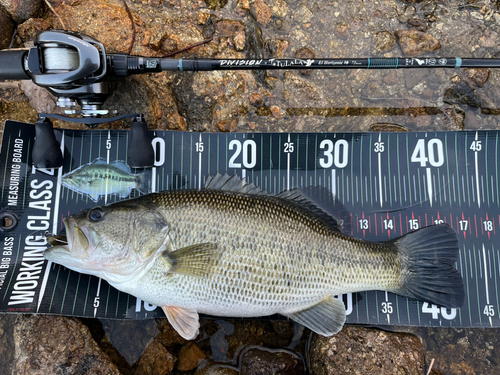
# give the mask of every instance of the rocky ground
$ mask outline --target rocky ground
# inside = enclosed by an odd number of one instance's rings
[[[98,38],[110,52],[128,52],[139,55],[163,56],[210,39],[206,44],[173,55],[179,57],[243,58],[248,57],[361,57],[432,56],[497,57],[500,50],[500,10],[497,0],[382,0],[378,1],[276,0],[74,0],[0,0],[0,48],[28,46],[38,31],[55,28],[79,31]],[[337,336],[325,340],[288,322],[203,320],[200,338],[189,343],[178,336],[164,320],[140,322],[103,321],[58,317],[1,315],[0,323],[0,372],[24,374],[177,374],[181,373],[208,374],[322,374],[346,373],[425,374],[489,374],[500,372],[498,330],[411,329],[406,333],[394,333],[371,328],[347,327]],[[261,71],[178,73],[164,73],[130,77],[116,82],[117,89],[105,104],[107,108],[123,113],[143,112],[151,129],[222,132],[389,131],[498,129],[500,75],[493,69],[424,69],[411,71],[396,70],[364,71]],[[0,124],[7,119],[34,122],[39,112],[60,112],[51,96],[29,82],[0,81]],[[111,127],[126,128],[128,122],[115,122]],[[76,127],[59,121],[58,126]]]

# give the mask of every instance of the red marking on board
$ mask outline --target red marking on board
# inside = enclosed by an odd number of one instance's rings
[[[375,215],[375,221],[374,219],[375,225],[375,231],[376,237],[378,235],[377,222],[376,217],[376,213]]]
[[[477,221],[476,214],[474,214],[475,225],[476,229],[476,237],[478,237],[477,225]]]
[[[425,213],[425,226],[428,226],[427,213]]]
[[[352,223],[353,218],[353,214],[351,213],[350,212],[350,217],[351,223],[350,221],[351,227],[351,235],[355,234],[353,233],[354,231]]]
[[[452,216],[450,213],[450,224],[453,229],[453,223]],[[458,217],[457,219],[457,229],[458,227]]]
[[[406,225],[407,228],[406,233],[410,232],[409,231],[408,222],[408,216],[405,217]]]
[[[400,224],[400,229],[401,237],[403,235],[402,232],[402,222],[401,213],[399,214]]]

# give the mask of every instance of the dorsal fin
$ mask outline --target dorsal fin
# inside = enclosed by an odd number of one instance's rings
[[[106,161],[106,159],[102,157],[98,157],[100,158],[97,158],[93,161],[90,163],[88,164],[92,165],[97,164],[95,165],[104,164],[109,164]]]
[[[298,188],[284,191],[276,195],[263,190],[253,183],[249,183],[244,179],[240,178],[236,175],[230,176],[226,173],[222,175],[218,173],[214,176],[208,176],[203,189],[219,190],[245,194],[252,194],[265,195],[287,200],[296,204],[322,218],[335,231],[347,233],[351,231],[351,224],[350,215],[345,206],[331,193],[329,189],[320,186],[316,187]]]
[[[269,195],[268,193],[257,186],[253,183],[248,183],[245,178],[240,178],[236,175],[230,176],[226,172],[223,176],[218,172],[213,176],[208,176],[208,177],[204,185],[204,189],[217,190],[240,193],[245,194],[250,194]]]
[[[127,173],[127,174],[131,174],[131,169],[129,165],[124,161],[120,160],[117,160],[112,162],[111,161],[110,165],[119,169]]]

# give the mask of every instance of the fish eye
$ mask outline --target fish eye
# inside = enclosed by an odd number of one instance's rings
[[[93,210],[89,211],[88,218],[93,221],[99,221],[103,216],[103,214],[100,210],[96,209],[91,209]]]

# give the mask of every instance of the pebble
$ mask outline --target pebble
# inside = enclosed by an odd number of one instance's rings
[[[311,49],[307,47],[302,47],[304,48],[301,48],[295,52],[295,56],[297,59],[301,59],[305,60],[309,59],[313,59],[315,58],[315,54]],[[313,70],[311,69],[301,69],[299,71],[301,75],[307,75],[311,74]]]
[[[272,16],[272,12],[268,5],[267,5],[261,0],[255,0],[254,2],[250,4],[250,13],[254,18],[257,22],[263,25],[267,25],[271,20]]]
[[[426,52],[431,52],[437,50],[441,48],[441,44],[437,39],[430,35],[420,31],[416,30],[400,30],[395,32],[396,37],[405,56],[418,56]]]
[[[146,349],[142,355],[134,375],[168,375],[172,373],[177,359],[157,340],[154,340]]]
[[[390,51],[395,47],[396,43],[396,39],[393,34],[388,31],[381,31],[376,33],[374,37],[375,49],[375,53],[385,53]]]
[[[177,368],[181,371],[189,371],[195,369],[201,362],[206,356],[194,342],[190,342],[180,350],[178,360],[178,364]]]
[[[463,81],[459,81],[459,82],[452,85],[452,87],[448,88],[445,93],[443,99],[445,103],[454,104],[464,104],[471,107],[476,108],[480,106],[481,102],[480,98],[477,96],[476,92]]]
[[[469,69],[464,69],[464,72],[467,73],[468,78],[478,87],[482,87],[488,80],[490,76],[490,69],[486,68],[467,68]]]
[[[256,348],[253,348],[244,353],[241,360],[241,368],[240,375],[305,375],[305,370],[303,362],[297,355],[285,350],[268,350]]]

